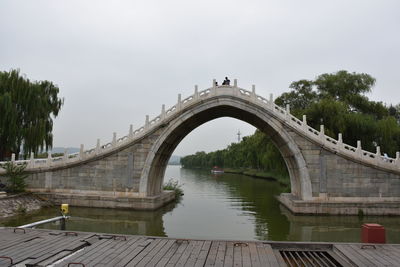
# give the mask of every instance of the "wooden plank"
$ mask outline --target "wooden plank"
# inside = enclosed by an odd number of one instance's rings
[[[160,239],[159,243],[148,253],[143,258],[143,259],[138,262],[135,266],[140,267],[146,266],[148,262],[150,262],[153,258],[153,257],[157,255],[168,242],[170,240],[166,239]]]
[[[81,262],[86,264],[85,261],[86,258],[95,253],[96,253],[96,251],[100,249],[100,251],[103,247],[107,246],[107,243],[111,241],[110,240],[104,239],[103,240],[99,240],[99,241],[95,243],[90,246],[86,247],[82,250],[78,252],[64,262],[63,262],[62,266],[66,266],[69,264],[67,263],[76,262]]]
[[[115,257],[111,261],[107,262],[104,266],[123,266],[143,250],[155,240],[143,237],[133,244],[131,244],[123,251]]]
[[[130,239],[128,236],[126,241],[122,240],[117,240],[120,242],[116,242],[112,249],[106,253],[99,257],[94,261],[91,263],[94,265],[99,266],[103,264],[106,264],[111,261],[115,258],[120,254],[124,252],[128,248],[134,244],[140,242],[141,238],[137,237],[131,237]]]
[[[186,263],[187,266],[195,266],[197,260],[200,254],[202,247],[204,243],[204,241],[195,241],[194,247]]]
[[[133,253],[129,254],[128,258],[123,260],[120,264],[122,264],[118,266],[124,266],[126,263],[126,266],[136,266],[136,264],[142,260],[150,251],[156,247],[161,240],[159,239],[154,239],[150,244],[143,248],[137,247],[139,248],[135,249]]]
[[[166,266],[171,257],[174,255],[177,250],[179,246],[180,245],[175,242],[177,240],[170,240],[173,241],[173,242],[171,246],[168,250],[167,252],[161,259],[157,264],[156,267],[162,267]]]
[[[242,262],[243,266],[251,266],[250,250],[248,245],[243,245],[241,246],[242,252]]]
[[[189,258],[196,244],[197,243],[193,240],[191,240],[185,250],[182,254],[178,261],[175,265],[175,266],[179,267],[183,266],[187,266],[185,264]]]
[[[272,267],[269,262],[268,257],[266,254],[265,250],[264,245],[263,243],[257,243],[256,246],[260,262],[260,265],[263,266],[268,267]]]
[[[189,244],[189,242],[184,241],[182,242],[177,242],[179,246],[175,253],[172,256],[168,262],[166,266],[175,266],[175,265],[178,261],[184,251]]]
[[[234,245],[234,249],[233,260],[234,258],[233,266],[243,266],[242,263],[242,254],[241,256],[242,252],[241,247],[237,246]]]
[[[174,239],[168,239],[167,243],[163,246],[161,250],[149,261],[148,266],[156,266],[161,259],[165,256],[173,245],[174,245],[175,241]]]
[[[70,252],[66,254],[71,254],[76,251],[86,246],[87,243],[82,241],[79,237],[79,239],[71,240],[71,241],[66,247],[66,244],[64,243],[57,244],[57,245],[51,248],[51,250],[48,250],[40,256],[35,259],[31,259],[33,260],[28,263],[31,265],[37,265],[43,261],[45,261],[49,258],[53,257],[54,255],[59,254],[62,252]]]
[[[349,245],[343,244],[335,244],[334,247],[335,248],[349,259],[350,261],[358,266],[374,266],[373,263],[366,259],[361,255],[352,249]]]
[[[229,241],[227,242],[226,243],[226,248],[224,262],[224,267],[229,267],[233,266],[233,260],[234,246],[234,242]]]
[[[214,266],[216,258],[216,257],[218,250],[219,242],[217,241],[212,241],[211,246],[208,253],[206,261],[204,266],[206,267],[210,266]]]
[[[259,259],[257,247],[255,242],[249,242],[250,257],[251,261],[251,265],[255,267],[261,267],[260,261]]]
[[[375,246],[375,248],[371,248],[369,247],[364,249],[360,249],[362,245],[350,245],[354,250],[358,251],[358,253],[362,255],[369,260],[377,265],[385,266],[389,266],[391,265],[390,261],[387,261],[382,253],[382,250],[378,247],[380,246]]]
[[[399,264],[400,247],[397,246],[397,250],[394,245],[386,245],[382,246],[379,246],[380,253],[385,256],[385,259],[391,263],[394,266]]]
[[[204,266],[205,262],[206,262],[207,256],[211,246],[212,241],[206,241],[204,242],[198,257],[194,266],[197,267]]]
[[[226,250],[227,242],[219,242],[219,244],[216,257],[214,266],[223,267],[225,259],[225,254]]]
[[[264,247],[265,255],[267,258],[270,265],[271,266],[286,266],[286,265],[283,261],[282,257],[280,255],[279,251],[276,250],[274,253],[274,251],[271,246],[272,245],[266,244],[264,244]]]

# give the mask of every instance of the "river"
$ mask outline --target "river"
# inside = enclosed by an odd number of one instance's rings
[[[173,203],[153,212],[89,208],[70,207],[71,219],[67,221],[67,229],[73,231],[84,231],[123,234],[133,234],[182,238],[212,239],[298,241],[360,242],[361,225],[366,222],[382,224],[386,230],[387,242],[392,243],[400,243],[400,218],[380,216],[375,217],[341,216],[295,216],[279,204],[275,198],[282,190],[277,182],[235,174],[222,174],[214,175],[207,171],[182,169],[178,166],[168,166],[165,177],[166,180],[173,178],[181,184],[185,194],[179,204]],[[58,207],[43,209],[33,214],[23,215],[0,221],[1,226],[16,226],[52,217],[57,216]],[[59,229],[59,225],[53,224],[46,224],[41,228],[54,229]]]

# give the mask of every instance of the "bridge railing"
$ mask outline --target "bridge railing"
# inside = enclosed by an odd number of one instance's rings
[[[339,134],[337,140],[324,134],[324,127],[322,124],[319,131],[307,125],[306,115],[301,120],[291,114],[289,105],[283,108],[274,103],[273,95],[271,93],[268,99],[256,94],[254,84],[251,91],[238,87],[236,78],[233,86],[224,85],[222,86],[215,86],[215,79],[212,84],[212,87],[199,91],[196,85],[193,94],[187,97],[182,100],[180,93],[176,104],[167,109],[163,104],[159,115],[150,120],[147,114],[144,125],[135,130],[130,126],[128,135],[117,138],[117,134],[113,133],[113,140],[101,146],[98,138],[96,147],[86,150],[82,144],[79,152],[71,154],[65,152],[63,156],[53,158],[50,153],[47,159],[36,159],[32,153],[30,159],[26,160],[15,160],[15,155],[13,155],[11,161],[17,164],[27,164],[27,170],[39,169],[63,166],[96,157],[103,154],[116,150],[144,136],[157,127],[163,124],[181,111],[199,102],[212,97],[224,95],[229,95],[247,100],[261,107],[298,132],[322,146],[348,157],[370,164],[393,170],[400,171],[400,156],[398,151],[395,159],[382,155],[378,146],[376,153],[362,150],[360,141],[358,141],[356,147],[343,143],[341,134]],[[0,162],[0,169],[0,173],[5,172],[1,167],[5,162]]]

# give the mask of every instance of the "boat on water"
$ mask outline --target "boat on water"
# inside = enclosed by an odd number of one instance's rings
[[[211,173],[215,174],[220,173],[224,173],[224,170],[223,169],[218,167],[219,166],[215,166],[211,169]]]

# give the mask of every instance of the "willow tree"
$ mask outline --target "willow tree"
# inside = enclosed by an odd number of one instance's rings
[[[53,128],[53,120],[58,114],[63,104],[63,99],[58,97],[59,88],[50,81],[32,81],[20,74],[19,70],[12,70],[8,72],[0,72],[0,161],[7,157],[12,153],[19,155],[22,147],[25,156],[32,152],[37,153],[39,149],[47,149],[52,146],[53,138],[52,132]]]

